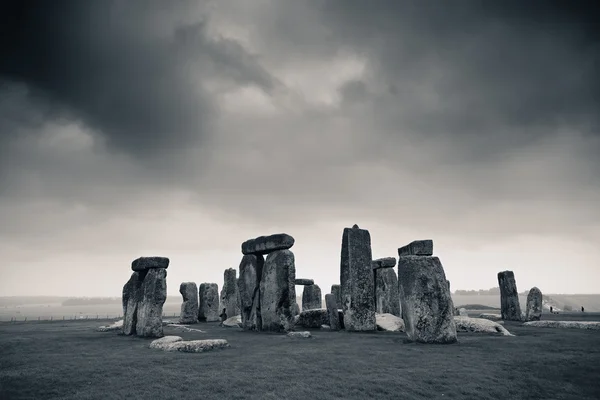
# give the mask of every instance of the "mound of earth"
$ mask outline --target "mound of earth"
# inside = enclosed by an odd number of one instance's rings
[[[467,317],[457,316],[454,317],[456,328],[458,332],[471,332],[494,333],[499,333],[505,336],[515,336],[512,334],[501,325],[496,322],[481,318],[473,318]]]
[[[119,320],[110,325],[104,326],[99,326],[97,330],[101,332],[115,331],[120,330],[123,328],[123,320]]]
[[[463,308],[467,310],[499,310],[499,308],[495,307],[488,306],[479,304],[466,304],[468,305],[463,305],[456,307],[458,309]]]
[[[566,328],[579,329],[596,330],[600,330],[600,322],[596,321],[531,321],[523,323],[523,326],[541,327],[550,328]]]
[[[225,339],[212,339],[198,340],[184,341],[180,336],[165,336],[165,337],[155,340],[151,343],[149,347],[155,349],[159,349],[165,351],[175,351],[193,353],[199,353],[218,349],[222,349],[230,346]]]
[[[377,330],[381,331],[385,331],[404,332],[405,330],[405,325],[403,319],[396,316],[388,313],[382,314],[376,314],[376,322]]]

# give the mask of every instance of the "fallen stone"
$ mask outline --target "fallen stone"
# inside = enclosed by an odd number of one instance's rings
[[[124,315],[123,333],[126,335],[133,335],[136,331],[138,302],[139,302],[141,295],[141,291],[142,279],[139,272],[133,272],[130,278],[123,288],[123,294],[122,301],[124,308]]]
[[[133,261],[131,267],[133,271],[142,271],[155,268],[161,268],[166,269],[169,265],[169,258],[164,257],[160,257],[154,256],[156,257],[141,257]]]
[[[600,330],[600,322],[596,321],[529,321],[524,323],[523,322],[523,326],[533,327],[550,328],[560,328],[577,329],[596,330]]]
[[[305,286],[314,285],[314,280],[312,279],[306,279],[298,278],[296,279],[295,280],[295,285],[301,285]]]
[[[540,321],[542,314],[543,302],[543,298],[542,293],[539,288],[533,287],[529,292],[527,297],[526,310],[525,321]]]
[[[522,315],[514,273],[511,271],[498,272],[498,279],[500,291],[501,303],[501,315],[503,320],[518,321],[522,321]]]
[[[218,349],[223,349],[229,347],[231,347],[225,339],[206,339],[202,340],[185,341],[179,340],[168,343],[161,343],[151,347],[165,351],[176,351],[190,353],[200,353]],[[153,341],[150,346],[154,345]]]
[[[321,325],[321,329],[326,330],[331,330],[331,327],[328,325]]]
[[[218,288],[218,284],[214,283],[202,283],[199,288],[198,295],[199,299],[198,316],[198,321],[213,322],[220,321],[219,314],[219,304],[220,298]]]
[[[408,256],[433,256],[433,240],[416,240],[402,247],[398,248],[398,253],[399,257]]]
[[[123,328],[123,324],[124,320],[119,320],[110,325],[102,326],[101,326],[96,329],[100,332],[116,331],[124,329]]]
[[[199,329],[191,328],[188,326],[180,324],[172,323],[170,323],[166,325],[163,325],[172,328],[174,328],[180,331],[187,332],[192,332],[207,333],[204,331]]]
[[[170,345],[170,344],[183,341],[183,338],[179,336],[175,336],[169,335],[170,336],[165,336],[161,338],[154,340],[150,343],[149,348],[158,349],[163,349],[166,345]]]
[[[167,270],[163,268],[153,268],[139,273],[144,275],[140,291],[141,295],[138,303],[137,312],[136,335],[142,337],[154,337],[158,338],[163,336],[163,328],[162,324],[163,306],[167,296],[167,286],[166,282]]]
[[[342,309],[341,290],[341,286],[336,284],[335,284],[331,286],[331,294],[333,294],[336,301],[336,302],[338,309]]]
[[[387,313],[381,314],[377,313],[376,318],[377,330],[381,331],[404,332],[405,330],[405,326],[404,321],[400,318],[392,314]]]
[[[180,314],[180,323],[185,324],[194,324],[198,322],[199,313],[199,309],[198,300],[199,294],[198,289],[196,283],[192,282],[184,282],[180,284],[179,291],[183,298]]]
[[[262,330],[262,322],[260,308],[260,281],[262,277],[262,273],[264,264],[264,259],[262,255],[244,255],[239,266],[238,290],[240,302],[240,311],[242,322],[242,328],[245,330]]]
[[[500,321],[502,320],[502,316],[498,314],[483,313],[479,315],[479,318],[485,319],[493,321]]]
[[[284,233],[276,234],[268,236],[262,236],[243,242],[241,246],[242,253],[245,255],[254,254],[259,254],[264,255],[276,251],[289,249],[294,245],[295,241],[293,237]]]
[[[325,294],[325,302],[329,320],[329,325],[330,329],[338,331],[341,327],[339,317],[338,305],[336,300],[333,294]]]
[[[295,338],[310,338],[312,337],[311,333],[307,331],[302,331],[304,332],[288,332],[287,335],[288,337]]]
[[[330,322],[329,314],[327,309],[312,309],[310,310],[304,310],[300,313],[299,318],[296,325],[301,326],[305,328],[319,328],[323,325],[328,325]]]
[[[515,336],[512,334],[501,325],[496,322],[487,319],[464,317],[460,316],[458,317],[454,317],[455,322],[457,331],[466,332],[496,333],[499,333],[505,336]]]
[[[237,275],[237,271],[232,268],[224,270],[224,283],[221,292],[219,306],[219,315],[224,312],[226,313],[227,317],[238,315],[240,315],[239,302]]]
[[[438,257],[424,256],[403,256],[399,258],[398,271],[399,288],[401,301],[402,315],[409,340],[424,343],[433,343],[448,344],[457,342],[456,328],[453,313],[454,306],[448,287],[443,267]]]
[[[344,314],[344,326],[347,331],[376,331],[375,313],[374,276],[371,264],[372,259],[370,231],[361,229],[355,224],[352,228],[345,228],[343,232],[341,251],[340,274],[342,307]]]
[[[293,304],[296,303],[295,280],[295,258],[293,253],[289,250],[278,250],[268,254],[263,267],[262,276],[260,283],[260,308],[262,324],[262,330],[279,332],[289,330],[292,317],[293,317]]]
[[[387,258],[383,258],[377,259],[372,261],[372,267],[373,269],[386,268],[391,268],[395,267],[396,263],[396,259],[393,257],[385,257]]]
[[[237,315],[230,318],[229,318],[223,322],[223,326],[226,327],[242,327],[242,320],[241,315]]]
[[[469,316],[467,310],[464,308],[460,308],[459,311],[459,316],[467,317]]]
[[[382,268],[374,270],[375,278],[375,290],[376,312],[380,314],[391,314],[401,318],[401,312],[398,281],[396,273],[393,268]]]
[[[314,284],[312,285],[304,286],[302,297],[302,310],[318,309],[322,308],[322,297],[321,290],[319,286]]]

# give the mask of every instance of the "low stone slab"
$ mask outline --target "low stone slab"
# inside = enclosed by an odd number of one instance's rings
[[[325,297],[326,308],[328,313],[329,320],[329,324],[330,329],[335,330],[340,330],[341,326],[339,316],[339,307],[335,298],[334,294],[326,294]]]
[[[404,321],[400,318],[392,314],[385,313],[383,314],[376,314],[376,320],[377,330],[381,331],[404,332],[405,330],[405,326]]]
[[[417,240],[412,242],[405,246],[398,248],[398,253],[399,257],[408,256],[433,256],[433,240]]]
[[[457,331],[462,332],[469,332],[492,333],[498,333],[505,336],[515,336],[512,334],[501,325],[496,322],[487,319],[477,318],[473,318],[458,316],[460,317],[454,317],[454,319]]]
[[[164,268],[164,269],[168,268],[169,262],[169,258],[163,257],[154,256],[152,257],[141,257],[133,261],[131,267],[132,271],[141,271],[149,269],[158,268]]]
[[[170,335],[169,336],[165,336],[159,339],[157,339],[151,342],[149,346],[151,348],[158,349],[162,349],[167,345],[178,342],[183,341],[183,337]]]
[[[396,259],[393,257],[387,257],[378,259],[372,261],[371,266],[372,264],[372,269],[387,268],[391,268],[395,267],[396,263]]]
[[[179,337],[174,336],[168,341],[160,343],[154,343],[158,341],[153,341],[150,345],[151,348],[159,349],[165,351],[175,351],[191,353],[198,353],[231,347],[225,339],[210,339],[200,340],[184,341]]]
[[[502,320],[502,316],[498,314],[484,313],[483,313],[479,315],[479,318],[486,319],[492,321],[500,321]]]
[[[295,285],[299,285],[306,286],[314,285],[314,280],[312,279],[305,279],[299,278],[294,280]]]
[[[316,309],[302,311],[296,324],[306,328],[319,328],[323,325],[329,325],[330,321],[328,312],[326,308]]]
[[[290,235],[282,233],[266,236],[262,236],[252,239],[250,239],[242,243],[241,248],[243,255],[256,254],[264,255],[274,251],[290,249],[295,244],[295,239]]]
[[[226,327],[242,327],[242,319],[241,315],[237,315],[230,318],[229,318],[223,322],[223,326]]]
[[[306,331],[301,331],[303,332],[291,332],[287,333],[287,336],[293,338],[311,338],[312,336],[310,332]]]
[[[124,320],[119,320],[110,325],[105,326],[101,326],[96,329],[100,332],[116,331],[124,329],[123,328],[123,324]]]
[[[566,328],[577,329],[596,330],[600,330],[600,322],[596,321],[531,321],[523,323],[523,326],[535,327],[552,328]]]

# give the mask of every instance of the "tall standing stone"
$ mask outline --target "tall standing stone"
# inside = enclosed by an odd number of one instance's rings
[[[351,228],[345,228],[343,232],[341,255],[340,274],[342,305],[345,329],[349,331],[376,331],[374,289],[374,278],[371,263],[372,259],[371,240],[369,232],[355,225]]]
[[[338,309],[341,309],[342,307],[341,290],[341,286],[337,284],[335,284],[331,286],[331,294],[334,295],[334,296]]]
[[[302,311],[313,309],[322,309],[322,295],[320,287],[314,284],[312,285],[308,285],[304,286],[302,298]]]
[[[457,335],[453,312],[454,307],[447,283],[443,267],[438,257],[408,255],[410,256],[400,256],[398,262],[398,276],[402,313],[407,335],[410,340],[422,343],[433,343],[448,344],[457,342]]]
[[[192,282],[184,282],[180,284],[179,291],[183,299],[181,307],[180,316],[180,323],[185,324],[194,324],[198,322],[199,306],[198,297],[198,289],[196,283]]]
[[[293,307],[296,302],[295,283],[295,258],[293,252],[289,250],[278,250],[268,254],[263,267],[262,276],[260,283],[260,308],[262,323],[262,330],[269,331],[281,331],[288,330],[293,316]]]
[[[498,273],[498,279],[500,291],[501,303],[501,314],[503,320],[516,321],[521,321],[522,319],[521,311],[516,283],[513,271],[504,271]]]
[[[539,321],[542,315],[543,299],[543,295],[539,288],[533,287],[529,292],[527,297],[526,312],[526,321]]]
[[[238,287],[240,302],[242,324],[243,330],[262,330],[262,324],[260,298],[260,284],[264,263],[264,257],[259,254],[257,255],[252,254],[248,255],[244,255],[239,266],[239,272]]]
[[[219,305],[220,297],[219,299],[218,283],[202,283],[199,288],[198,295],[199,299],[198,318],[199,321],[212,322],[220,321],[219,315],[220,315]]]
[[[123,323],[123,333],[126,335],[131,335],[135,334],[137,321],[137,312],[138,302],[140,299],[142,279],[140,277],[140,272],[133,272],[130,278],[123,288],[123,293],[122,302],[124,306]]]
[[[386,313],[401,317],[401,312],[398,281],[396,273],[393,268],[382,268],[374,270],[375,278],[375,291],[376,307],[377,313],[382,314]]]
[[[225,310],[228,318],[238,315],[240,315],[238,295],[238,290],[236,277],[237,271],[232,268],[224,270],[224,283],[221,292],[219,311],[219,315]]]
[[[147,270],[141,286],[141,293],[140,300],[138,304],[137,314],[136,335],[142,337],[163,337],[162,317],[163,311],[163,306],[167,296],[167,287],[166,282],[167,270],[163,268],[152,268]]]
[[[333,294],[325,294],[325,300],[326,306],[329,318],[329,325],[332,330],[340,330],[341,328],[339,317],[338,307],[337,302]]]

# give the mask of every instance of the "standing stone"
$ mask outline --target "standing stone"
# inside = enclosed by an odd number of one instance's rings
[[[375,278],[375,289],[376,309],[378,314],[391,314],[398,317],[401,317],[400,302],[398,280],[396,273],[393,268],[382,268],[374,270]]]
[[[264,264],[264,259],[262,255],[252,255],[244,255],[239,266],[238,292],[239,292],[242,326],[243,330],[262,330],[262,325],[260,302],[260,281],[262,277],[262,273]]]
[[[453,302],[449,292],[443,267],[438,257],[426,256],[400,256],[398,263],[398,272],[399,290],[401,301],[402,315],[409,340],[424,343],[437,343],[444,344],[455,343],[457,339],[456,327],[453,315]]]
[[[325,300],[326,306],[329,318],[329,325],[332,330],[339,330],[341,329],[339,317],[338,306],[337,301],[333,294],[325,294]]]
[[[351,228],[344,228],[342,242],[340,272],[342,307],[344,315],[344,326],[347,331],[376,331],[374,289],[374,278],[371,263],[372,259],[371,240],[369,232],[355,225]]]
[[[144,337],[163,337],[163,328],[162,321],[163,307],[167,294],[167,287],[166,282],[167,270],[164,268],[153,268],[141,272],[146,274],[141,285],[141,295],[138,303],[136,331],[137,336]]]
[[[503,320],[516,321],[521,321],[522,317],[521,312],[516,283],[513,271],[504,271],[498,273],[498,278],[501,300],[501,314]]]
[[[180,284],[179,291],[183,298],[180,315],[180,323],[185,324],[194,324],[198,322],[199,308],[198,299],[199,295],[198,290],[196,283],[192,282],[184,282]]]
[[[238,295],[238,290],[236,277],[237,271],[232,268],[224,270],[224,283],[221,292],[219,310],[219,315],[225,310],[228,318],[235,316],[240,315]]]
[[[333,294],[336,301],[336,302],[338,309],[341,309],[342,307],[341,292],[341,286],[337,284],[335,284],[331,286],[331,294]]]
[[[262,276],[260,283],[260,308],[262,323],[262,330],[269,331],[283,331],[289,329],[293,318],[293,306],[296,302],[295,283],[295,258],[293,253],[289,250],[279,250],[268,254],[263,267]]]
[[[219,298],[218,283],[202,283],[199,288],[198,295],[199,299],[198,320],[208,322],[215,322],[220,320],[219,315]]]
[[[526,321],[538,321],[541,319],[542,311],[542,302],[543,298],[542,293],[539,288],[533,287],[529,292],[527,297],[526,312]]]
[[[412,242],[405,246],[398,248],[398,253],[399,257],[410,255],[421,256],[432,256],[433,252],[433,240],[417,240]]]
[[[302,298],[302,311],[313,309],[322,309],[322,295],[321,290],[319,286],[314,284],[312,285],[308,285],[304,287]]]
[[[123,288],[123,293],[122,302],[124,306],[124,310],[123,333],[126,335],[131,335],[136,333],[137,313],[138,302],[140,298],[142,280],[141,280],[139,272],[133,272],[130,278]]]
[[[291,236],[284,233],[276,234],[268,236],[262,236],[243,242],[241,246],[242,253],[245,255],[256,254],[264,255],[275,251],[289,249],[294,245],[295,239]]]

